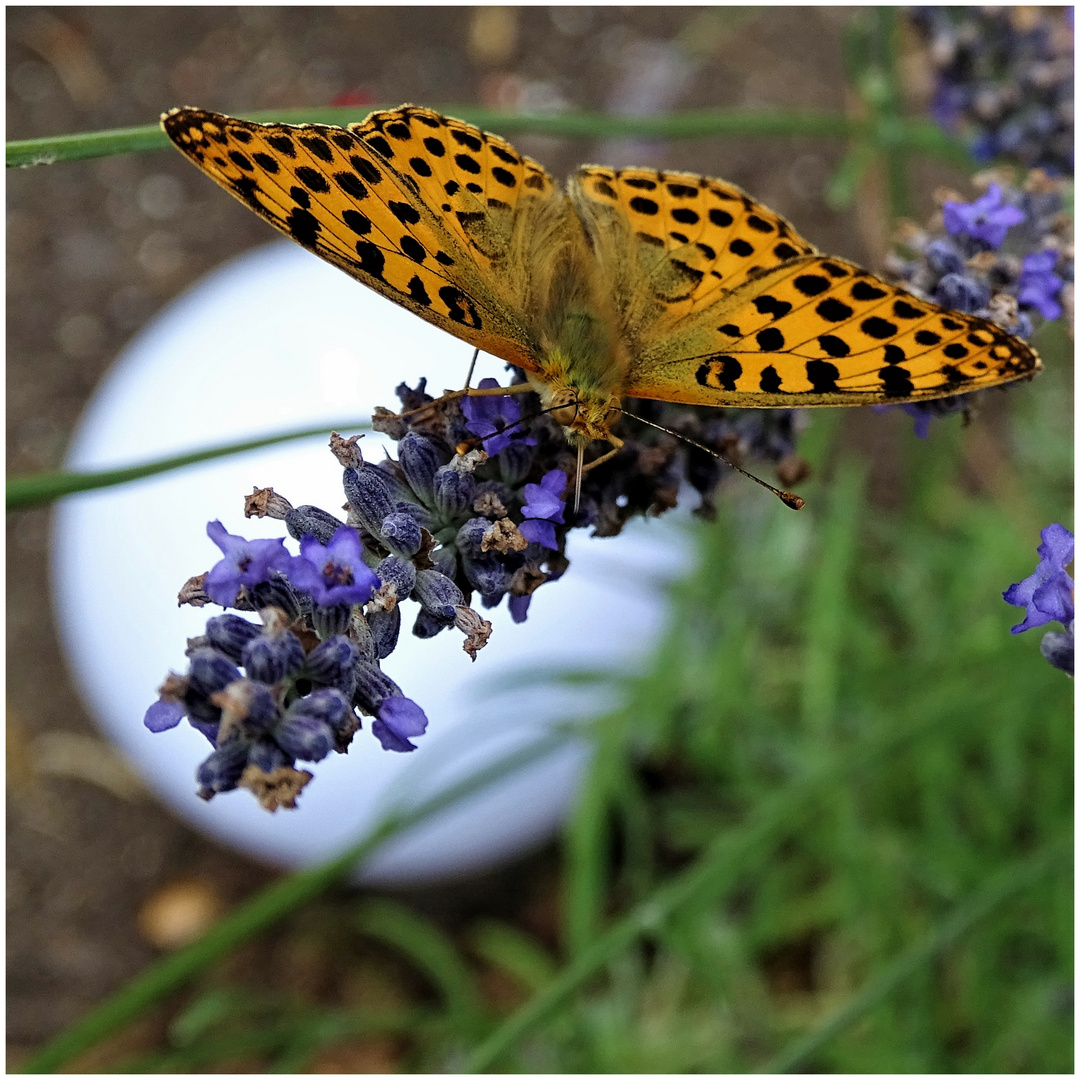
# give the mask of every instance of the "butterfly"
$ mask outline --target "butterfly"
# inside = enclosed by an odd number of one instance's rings
[[[194,108],[173,109],[160,120],[168,137],[196,166],[282,232],[377,292],[467,343],[517,366],[579,451],[594,439],[622,445],[611,430],[624,396],[699,405],[755,408],[833,406],[927,401],[1029,377],[1042,368],[1037,353],[990,321],[937,307],[843,259],[823,255],[781,217],[727,181],[686,173],[584,165],[561,187],[544,168],[499,137],[426,108],[404,105],[343,128],[323,125],[258,124]]]

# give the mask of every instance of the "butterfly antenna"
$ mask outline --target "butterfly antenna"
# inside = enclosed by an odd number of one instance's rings
[[[472,357],[465,382],[465,389],[469,389],[471,385],[471,381],[475,368],[480,349],[477,346]]]
[[[618,408],[617,411],[655,429],[666,433],[712,456],[774,494],[786,505],[795,510],[801,510],[805,505],[805,500],[793,493],[779,489],[752,474],[730,461],[718,452],[680,433]]]
[[[580,443],[577,449],[577,465],[575,482],[574,505],[574,510],[575,516],[579,511],[582,485],[584,445]]]

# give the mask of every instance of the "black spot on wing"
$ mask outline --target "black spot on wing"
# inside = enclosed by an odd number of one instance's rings
[[[288,136],[282,135],[269,135],[266,141],[279,153],[288,158],[293,159],[296,157],[296,149],[293,142]]]
[[[754,247],[742,238],[736,238],[730,243],[729,248],[733,253],[742,257],[748,257],[754,253]]]
[[[836,384],[839,373],[837,367],[827,361],[817,360],[811,360],[806,363],[806,375],[816,393],[838,393],[839,389]]]
[[[330,191],[330,187],[325,177],[318,171],[307,166],[299,166],[295,171],[296,178],[310,191],[320,194],[325,194]]]
[[[827,290],[831,286],[828,278],[814,274],[805,274],[796,277],[793,284],[798,291],[807,296],[815,296]]]
[[[264,152],[259,151],[252,154],[252,158],[259,167],[264,171],[272,175],[276,174],[280,171],[280,167],[277,161],[272,157]]]
[[[842,302],[832,297],[820,301],[816,307],[817,314],[828,321],[835,322],[841,322],[853,316],[853,309]]]
[[[312,247],[316,245],[321,226],[315,217],[307,210],[300,207],[294,207],[290,212],[285,222],[291,236],[299,243],[307,247]]]
[[[238,167],[246,172],[250,172],[254,171],[254,167],[248,157],[239,151],[234,150],[229,152],[229,159]]]
[[[455,128],[450,128],[451,137],[459,144],[474,152],[481,151],[483,144],[481,139],[468,132]]]
[[[920,330],[915,333],[915,339],[917,343],[924,346],[931,347],[938,345],[941,341],[941,336],[932,331],[924,330]]]
[[[385,280],[383,276],[385,264],[384,254],[377,245],[369,241],[357,241],[355,246],[359,261],[360,269],[379,280]]]
[[[414,157],[409,160],[409,164],[415,174],[426,178],[432,176],[432,171],[430,166],[425,159],[418,157]]]
[[[692,225],[698,223],[699,219],[699,215],[693,210],[685,207],[677,207],[672,211],[671,215],[674,220],[682,224]]]
[[[709,218],[711,223],[719,227],[727,227],[731,225],[734,219],[731,214],[724,210],[714,208],[709,211]]]
[[[366,187],[355,174],[345,171],[334,173],[334,179],[345,193],[358,200],[366,199],[368,193]]]
[[[886,291],[873,285],[866,281],[857,281],[852,285],[850,295],[857,301],[864,302],[882,298],[886,295]]]
[[[650,216],[658,214],[659,205],[653,200],[638,196],[630,200],[630,206],[635,212]]]
[[[883,393],[888,397],[908,397],[914,394],[915,388],[910,377],[910,372],[899,366],[887,366],[880,371],[880,377]]]
[[[333,151],[326,140],[318,136],[305,137],[301,136],[299,141],[312,155],[321,160],[328,163],[334,161],[334,156]]]
[[[297,185],[290,186],[289,195],[296,204],[305,209],[310,209],[311,203],[310,196],[307,191]]]
[[[863,320],[860,324],[860,329],[869,336],[879,340],[895,336],[898,330],[897,325],[876,316],[872,316]]]
[[[364,214],[358,211],[351,209],[346,209],[342,215],[342,219],[347,226],[355,233],[362,236],[370,233],[372,226],[370,219]]]
[[[628,186],[640,190],[654,191],[658,185],[654,181],[646,178],[635,177],[622,180]]]
[[[792,308],[791,303],[779,300],[769,295],[762,295],[753,300],[754,305],[760,314],[769,314],[775,320],[787,314]]]
[[[414,275],[411,279],[408,285],[410,295],[415,302],[425,307],[431,306],[431,300],[419,276]]]
[[[355,171],[367,182],[373,184],[377,184],[382,178],[381,171],[369,160],[358,155],[351,155],[349,161]]]
[[[426,257],[427,253],[423,246],[411,235],[407,234],[400,239],[399,246],[404,254],[417,263],[422,263]]]
[[[404,224],[415,224],[419,222],[420,218],[419,212],[410,204],[392,200],[387,203],[388,208],[398,221]]]
[[[773,394],[779,393],[781,389],[781,380],[774,366],[768,365],[762,370],[759,382],[759,386],[762,392]]]
[[[834,357],[847,357],[850,353],[850,346],[840,338],[834,335],[826,334],[818,337],[818,343],[822,350],[828,355]]]
[[[463,171],[472,174],[479,174],[481,170],[480,164],[476,160],[476,159],[465,153],[460,153],[455,156],[454,160],[458,167]],[[459,133],[454,132],[455,136]]]
[[[783,350],[785,344],[785,340],[780,330],[774,327],[769,327],[758,332],[756,336],[756,340],[759,348],[763,351],[767,352]]]

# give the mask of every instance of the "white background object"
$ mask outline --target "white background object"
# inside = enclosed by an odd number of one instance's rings
[[[340,469],[322,437],[260,450],[62,501],[54,518],[53,579],[57,621],[70,667],[95,719],[163,800],[192,825],[216,840],[277,865],[295,867],[322,861],[356,841],[389,809],[425,797],[550,730],[552,723],[587,717],[613,704],[601,694],[523,683],[515,674],[575,667],[627,668],[647,654],[663,630],[665,580],[686,567],[691,553],[685,530],[673,517],[634,522],[616,539],[591,539],[583,529],[572,532],[566,549],[573,566],[563,579],[537,590],[524,625],[514,625],[505,607],[483,612],[495,629],[487,646],[471,664],[455,629],[423,642],[410,634],[416,604],[404,604],[401,641],[383,668],[428,714],[430,725],[412,754],[385,753],[365,725],[348,752],[308,766],[316,776],[299,797],[299,810],[267,814],[246,790],[223,794],[206,804],[195,796],[194,770],[212,748],[186,721],[168,733],[148,733],[141,720],[168,670],[186,671],[185,644],[219,608],[177,608],[176,593],[187,577],[210,568],[220,555],[205,533],[206,522],[219,517],[229,532],[251,538],[285,535],[283,522],[243,518],[243,497],[255,487],[272,486],[295,505],[311,503],[344,517]],[[134,339],[101,385],[82,418],[66,465],[81,470],[115,467],[304,426],[367,419],[376,404],[396,408],[395,385],[428,376],[430,392],[462,386],[473,349],[392,304],[292,244],[274,244],[236,259],[199,282]],[[580,742],[452,808],[381,849],[359,876],[368,883],[417,884],[463,876],[499,863],[545,841],[569,809],[588,753]],[[473,381],[489,375],[508,382],[503,362],[482,354]],[[366,458],[376,460],[393,441],[369,432],[360,444]]]

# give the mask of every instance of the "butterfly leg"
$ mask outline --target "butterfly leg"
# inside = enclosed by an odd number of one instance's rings
[[[612,449],[602,455],[596,459],[583,466],[582,473],[587,472],[604,463],[616,455],[625,446],[624,441],[615,436],[608,434],[608,440],[612,445]]]

